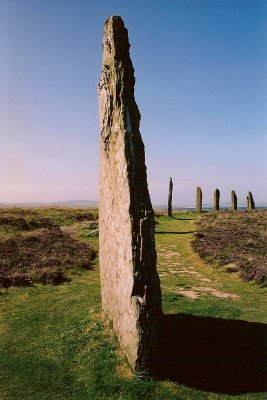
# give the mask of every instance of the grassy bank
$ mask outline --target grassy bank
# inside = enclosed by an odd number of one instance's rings
[[[227,274],[204,263],[192,251],[190,243],[195,228],[194,223],[198,215],[194,213],[176,213],[173,219],[163,216],[157,218],[156,237],[158,256],[158,268],[160,273],[163,296],[163,306],[166,323],[171,333],[164,343],[162,365],[166,367],[167,376],[161,380],[141,380],[133,375],[120,351],[110,326],[101,313],[99,272],[96,258],[92,270],[82,270],[77,274],[72,276],[72,281],[56,286],[39,284],[34,287],[1,289],[0,294],[0,338],[0,398],[4,400],[17,399],[41,400],[46,399],[134,400],[139,399],[178,400],[227,399],[266,399],[266,393],[255,393],[262,387],[255,385],[256,391],[245,393],[254,389],[243,382],[236,386],[236,393],[231,392],[231,387],[219,384],[219,379],[223,380],[226,375],[231,382],[230,374],[215,377],[217,371],[216,359],[212,354],[202,355],[202,381],[206,379],[204,383],[197,379],[198,366],[193,357],[198,351],[196,346],[205,346],[205,334],[210,343],[212,337],[211,330],[216,337],[218,357],[222,357],[222,345],[227,345],[222,340],[222,330],[227,337],[233,327],[237,331],[244,331],[252,336],[249,340],[258,338],[262,323],[266,323],[266,290],[253,283],[244,282],[235,274]],[[71,235],[96,249],[98,244],[98,239],[85,236],[79,220],[66,223],[63,214],[55,216],[61,225],[72,225]],[[175,365],[179,351],[184,351],[180,359],[187,358],[177,366],[180,371],[186,370],[188,376],[181,372],[176,376],[169,366]],[[209,380],[212,369],[204,368],[210,358],[214,360],[215,375]],[[196,337],[201,331],[201,340]],[[50,218],[56,224],[49,210]]]

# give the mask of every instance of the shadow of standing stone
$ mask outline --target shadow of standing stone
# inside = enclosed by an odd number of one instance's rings
[[[204,317],[182,314],[163,315],[158,352],[159,366],[157,374],[158,379],[170,380],[196,389],[228,394],[238,394],[252,392],[263,392],[267,390],[267,345],[266,341],[267,333],[267,324],[233,320],[226,320],[218,318]]]

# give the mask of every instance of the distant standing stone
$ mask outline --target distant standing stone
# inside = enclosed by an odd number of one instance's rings
[[[173,186],[173,182],[171,176],[169,182],[169,186],[168,203],[168,216],[171,217],[172,215],[172,200]]]
[[[196,196],[196,211],[198,212],[202,212],[202,191],[200,187],[197,187]]]
[[[219,189],[216,189],[214,193],[214,210],[218,211],[220,208],[219,204],[220,200],[220,193]]]
[[[140,115],[134,96],[134,71],[129,52],[128,32],[120,16],[114,16],[105,21],[103,41],[103,58],[102,71],[99,83],[100,147],[100,194],[99,217],[99,250],[102,305],[104,311],[113,322],[113,327],[118,336],[118,340],[132,367],[137,371],[149,371],[156,363],[154,358],[159,320],[162,312],[160,282],[156,267],[156,256],[154,233],[154,216],[147,184],[144,147],[139,129]]]
[[[255,209],[255,203],[251,192],[249,190],[247,198],[247,210],[250,211]]]
[[[232,190],[231,193],[231,199],[232,205],[231,209],[233,210],[237,210],[237,198],[236,194],[234,190]]]

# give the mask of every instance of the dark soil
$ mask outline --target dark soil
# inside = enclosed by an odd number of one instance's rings
[[[267,210],[258,210],[250,213],[246,212],[234,212],[228,211],[214,212],[210,212],[204,215],[196,222],[197,228],[192,245],[193,249],[205,260],[219,266],[225,266],[226,272],[239,272],[241,276],[247,280],[255,280],[258,284],[267,285]]]

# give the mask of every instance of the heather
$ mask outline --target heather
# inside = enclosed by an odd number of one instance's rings
[[[92,262],[96,256],[96,252],[88,244],[82,243],[72,237],[67,233],[62,231],[58,223],[60,217],[59,212],[44,211],[40,212],[33,210],[19,210],[21,209],[7,210],[1,210],[0,223],[0,252],[1,256],[0,261],[0,287],[5,288],[11,286],[30,286],[36,283],[44,283],[58,284],[70,280],[72,274],[80,270],[87,269],[92,269]],[[94,218],[92,213],[81,213],[73,211],[69,211],[64,214],[64,219],[61,218],[62,222],[91,220]]]
[[[193,248],[202,258],[208,262],[212,262],[214,266],[220,266],[230,273],[239,273],[241,277],[247,280],[253,280],[262,285],[267,285],[267,210],[258,210],[251,212],[234,212],[230,211],[212,212],[206,213],[196,222],[197,228],[192,244]]]

